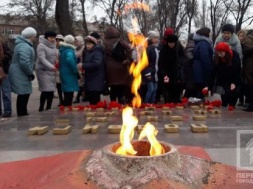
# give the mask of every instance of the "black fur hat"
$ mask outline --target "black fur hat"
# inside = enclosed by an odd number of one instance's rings
[[[168,42],[177,42],[178,41],[178,37],[176,35],[172,34],[173,35],[169,35],[164,39]]]
[[[58,35],[53,31],[48,31],[44,33],[45,38],[52,37],[56,37]]]
[[[95,32],[91,32],[90,35],[91,36],[97,39],[100,39],[101,37],[98,33],[94,31]]]
[[[231,24],[224,24],[222,27],[222,32],[228,31],[226,32],[234,33],[235,31],[235,29],[233,25]]]

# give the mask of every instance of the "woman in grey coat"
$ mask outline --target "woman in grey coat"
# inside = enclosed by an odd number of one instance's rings
[[[44,111],[44,106],[46,101],[46,110],[51,109],[52,101],[53,103],[54,92],[56,88],[56,69],[55,65],[54,65],[57,58],[57,51],[56,47],[55,40],[57,34],[55,32],[51,31],[46,31],[45,34],[39,37],[39,44],[37,48],[37,54],[36,69],[36,74],[38,81],[39,86],[39,90],[40,92],[41,90],[39,112]]]
[[[24,116],[29,115],[27,111],[27,106],[30,95],[32,92],[32,85],[31,81],[34,80],[35,76],[33,75],[35,56],[35,54],[33,46],[33,42],[35,42],[37,33],[35,29],[31,27],[27,27],[21,32],[21,36],[18,36],[15,41],[15,45],[13,57],[12,62],[10,66],[9,72],[9,76],[11,87],[12,92],[18,94],[16,103],[17,115],[20,116]]]

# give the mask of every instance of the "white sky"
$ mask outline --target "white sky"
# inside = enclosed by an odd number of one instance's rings
[[[102,10],[102,9],[98,7],[94,8],[93,9],[91,5],[88,0],[87,3],[85,3],[87,15],[85,16],[88,18],[86,18],[88,22],[94,21],[93,18],[95,15],[98,19],[98,20],[102,17],[106,16],[105,15],[104,10]],[[1,0],[0,3],[0,8],[1,14],[3,14],[9,10],[10,9],[6,10],[6,5],[11,1],[9,0]]]

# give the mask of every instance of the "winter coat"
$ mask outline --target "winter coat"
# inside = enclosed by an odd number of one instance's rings
[[[214,68],[214,72],[215,80],[214,78],[215,84],[215,86],[222,86],[226,92],[229,92],[230,90],[230,86],[232,83],[236,85],[237,88],[241,86],[242,81],[241,80],[241,63],[239,55],[236,51],[233,50],[233,54],[232,58],[231,63],[230,65],[223,63],[219,58],[219,61],[217,65],[216,64]]]
[[[129,64],[123,64],[122,62],[117,60],[112,57],[112,53],[111,51],[113,46],[118,40],[120,36],[119,32],[115,27],[111,26],[106,29],[105,34],[104,46],[105,48],[105,57],[106,75],[106,79],[108,86],[119,85],[129,85],[131,81],[130,79],[129,72],[129,65],[131,63],[131,48],[129,44],[125,41],[124,40],[120,40],[121,44],[126,48],[127,52],[127,59],[129,63]]]
[[[96,45],[90,50],[86,52],[86,55],[84,59],[83,67],[85,71],[85,75],[84,73],[85,78],[85,82],[84,87],[86,91],[94,91],[101,92],[104,90],[105,84],[105,74],[104,55],[103,49],[100,45]]]
[[[44,36],[40,36],[39,39],[39,44],[37,48],[37,59],[35,68],[36,74],[38,80],[39,90],[44,92],[48,91],[55,91],[56,85],[56,73],[53,69],[55,68],[55,62],[57,58],[57,50],[55,44],[52,43],[47,40]]]
[[[11,63],[11,61],[13,53],[10,49],[7,43],[8,42],[4,43],[6,42],[2,43],[3,50],[3,54],[4,56],[2,61],[3,67],[3,71],[4,69],[5,74],[8,74],[10,65]]]
[[[243,57],[241,44],[239,39],[238,38],[238,37],[234,32],[229,40],[225,40],[222,36],[222,34],[219,36],[217,38],[215,42],[214,48],[218,43],[222,42],[226,42],[231,46],[232,50],[234,50],[238,53],[241,60],[242,60]]]
[[[191,35],[190,33],[191,39],[189,36],[188,42],[185,49],[185,57],[183,65],[183,81],[185,85],[185,88],[189,89],[194,87],[193,76],[193,67],[194,55],[194,51],[195,43],[193,39],[193,34]]]
[[[35,58],[35,54],[33,46],[33,43],[29,40],[21,36],[18,36],[15,41],[15,45],[14,52],[11,65],[10,64],[9,72],[9,76],[11,87],[11,91],[17,94],[23,95],[24,94],[31,94],[32,92],[32,84],[30,79],[29,81],[29,76],[33,74]]]
[[[247,34],[245,38],[244,39],[243,44],[244,42],[243,51],[243,75],[245,78],[245,80],[246,84],[253,85],[253,30],[250,30]]]
[[[77,60],[75,53],[75,47],[72,45],[62,42],[60,42],[60,50],[59,48],[60,54],[60,60],[59,58],[60,64],[60,75],[62,90],[64,92],[72,92],[79,91],[78,81],[78,77]]]
[[[208,38],[195,33],[193,39],[195,42],[194,52],[193,71],[193,79],[195,83],[203,84],[207,86],[209,85],[210,80],[210,75],[212,71],[213,63],[213,50],[211,40]]]
[[[193,60],[194,56],[193,54],[195,45],[195,43],[193,39],[193,35],[191,35],[192,37],[188,39],[188,42],[185,49],[185,54],[186,58],[190,61]]]
[[[158,64],[159,56],[159,52],[156,46],[152,44],[150,45],[149,45],[147,49],[148,63],[149,63],[147,67],[143,70],[143,81],[145,82],[149,81],[156,82],[158,81]],[[151,76],[151,79],[149,80],[148,81],[147,77]]]
[[[76,50],[75,54],[76,52],[76,58],[77,56],[78,63],[82,63],[83,61],[83,54],[84,46],[84,42],[81,38],[81,36],[77,36],[79,37],[76,37],[77,43]]]
[[[158,64],[159,68],[158,67],[159,73],[159,78],[162,82],[165,76],[169,77],[169,83],[172,84],[176,84],[180,82],[181,82],[182,78],[181,71],[182,62],[184,58],[184,50],[180,42],[177,42],[174,48],[170,48],[167,44],[162,47],[160,52],[159,55],[159,60]]]

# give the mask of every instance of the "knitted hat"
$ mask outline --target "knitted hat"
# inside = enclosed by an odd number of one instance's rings
[[[204,27],[200,28],[200,29],[196,31],[196,33],[202,36],[209,37],[211,30],[207,27]]]
[[[75,38],[71,35],[66,35],[64,38],[64,42],[68,44],[72,44],[73,46]]]
[[[44,36],[46,37],[44,38],[52,37],[56,37],[57,34],[53,31],[47,31],[48,32],[45,32]]]
[[[224,42],[221,42],[217,44],[215,48],[216,51],[229,52],[231,48],[230,47],[228,43]]]
[[[37,34],[37,33],[35,29],[31,27],[29,27],[25,28],[23,31],[22,29],[21,36],[23,36],[24,38],[28,38],[32,36],[36,36]]]
[[[97,39],[100,39],[102,37],[96,32],[94,31],[90,33],[90,37],[91,36]]]
[[[229,53],[232,60],[233,52],[229,44],[225,42],[221,42],[217,44],[215,48],[216,51]]]
[[[164,32],[164,37],[168,36],[169,35],[173,35],[174,34],[174,30],[171,28],[166,28]]]
[[[87,36],[86,38],[85,36],[85,42],[89,42],[95,44],[96,46],[97,42],[97,39],[91,36]]]
[[[64,37],[60,34],[58,34],[57,36],[56,34],[56,39],[58,39],[64,41]]]
[[[169,35],[164,39],[168,42],[166,43],[171,42],[177,42],[178,41],[178,37],[177,36],[173,34],[174,35]]]
[[[84,44],[84,40],[82,36],[77,36],[74,38],[78,41],[78,45],[83,46]]]
[[[222,27],[222,32],[226,32],[224,31],[228,32],[233,33],[235,32],[235,29],[233,25],[231,24],[224,24]]]
[[[158,38],[159,37],[159,33],[155,31],[149,31],[147,35],[148,40],[150,40],[154,38]]]

